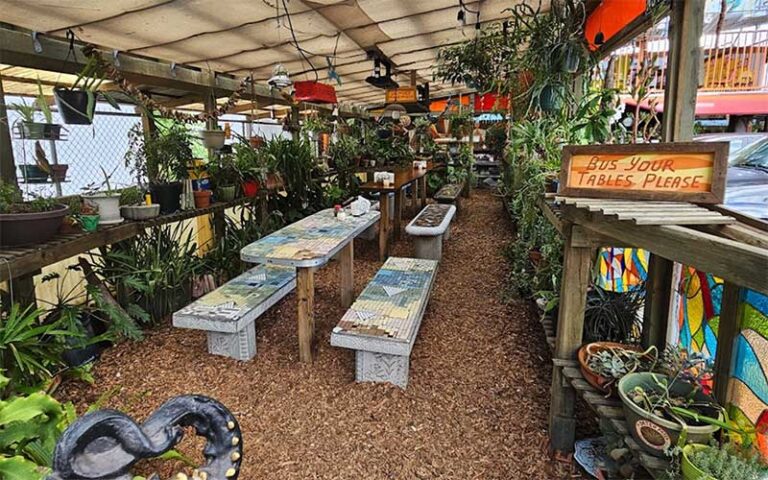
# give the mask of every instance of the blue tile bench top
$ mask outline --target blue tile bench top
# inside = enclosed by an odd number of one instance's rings
[[[390,257],[363,291],[333,330],[331,337],[331,345],[335,346],[396,355],[409,355],[425,311],[437,271],[438,261],[408,258]]]
[[[431,236],[442,235],[448,228],[456,210],[455,205],[443,204],[429,204],[406,226],[406,232],[411,235],[418,236]]]
[[[442,187],[434,194],[433,199],[440,201],[452,201],[456,200],[459,196],[461,192],[463,186],[459,184],[447,184]]]
[[[295,288],[296,284],[296,268],[276,265],[258,265],[228,282],[175,313],[173,317],[173,326],[227,333],[239,332]]]
[[[381,213],[372,210],[362,216],[356,217],[348,213],[344,219],[335,218],[333,209],[326,209],[304,218],[250,244],[241,250],[241,257],[244,261],[252,263],[272,263],[296,267],[317,267],[325,264],[342,248],[379,219]]]

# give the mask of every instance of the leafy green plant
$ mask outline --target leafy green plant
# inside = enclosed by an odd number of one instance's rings
[[[123,206],[139,205],[143,203],[145,198],[145,191],[137,186],[132,186],[121,190],[120,195],[120,205]]]
[[[187,178],[187,169],[194,159],[192,148],[192,137],[185,125],[175,122],[165,126],[156,122],[156,128],[149,134],[145,135],[141,124],[136,125],[128,132],[129,148],[124,157],[125,164],[136,177],[140,185],[144,185],[145,179],[153,184],[170,183]]]
[[[119,105],[113,96],[109,92],[98,91],[106,78],[105,72],[100,72],[100,68],[96,57],[89,57],[71,86],[62,88],[63,90],[76,91],[83,91],[87,96],[87,106],[84,112],[79,112],[83,115],[87,116],[89,122],[93,120],[93,115],[95,111],[95,105],[99,97],[104,99],[111,106],[116,110],[120,109]],[[58,101],[70,108],[75,110],[73,106],[69,104],[59,96]]]
[[[263,158],[260,154],[260,150],[253,147],[243,138],[239,143],[234,144],[234,166],[240,178],[245,181],[254,180],[261,182],[265,181],[268,170]]]
[[[314,211],[322,205],[323,197],[323,191],[321,185],[313,176],[316,165],[312,157],[309,143],[302,139],[287,139],[279,137],[274,137],[258,150],[259,155],[269,174],[273,174],[282,179],[287,195],[274,198],[279,210],[285,215],[286,221],[292,222]]]
[[[212,159],[207,163],[208,173],[217,187],[237,186],[242,179],[240,172],[237,167],[236,157],[232,154],[219,154]],[[234,148],[240,148],[238,145]]]
[[[37,108],[34,104],[30,105],[26,103],[26,99],[20,97],[21,103],[14,103],[8,106],[10,109],[17,112],[20,115],[23,122],[31,123],[35,122],[35,113],[37,112]]]

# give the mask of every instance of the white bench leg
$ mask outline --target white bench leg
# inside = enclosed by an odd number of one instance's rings
[[[445,231],[443,235],[443,241],[448,241],[450,237],[451,231],[451,225],[449,224]]]
[[[409,366],[409,356],[402,356],[357,350],[356,353],[356,382],[388,382],[405,389],[408,382]]]
[[[414,238],[415,250],[415,257],[421,259],[427,259],[440,261],[442,256],[442,247],[443,235],[437,235],[435,236],[417,236]]]
[[[255,356],[256,352],[255,323],[254,321],[242,330],[236,333],[207,332],[208,353],[225,356],[243,361],[249,360]]]

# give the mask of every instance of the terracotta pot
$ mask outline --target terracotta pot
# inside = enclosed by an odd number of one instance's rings
[[[266,188],[269,190],[274,190],[280,188],[284,186],[283,180],[280,176],[276,174],[271,173],[267,175],[266,184]]]
[[[193,192],[194,196],[195,204],[196,208],[208,208],[211,204],[211,199],[212,191],[208,190],[197,190]]]
[[[531,262],[534,266],[538,266],[541,261],[542,257],[542,255],[540,251],[536,250],[530,250],[529,253],[529,258]]]
[[[52,181],[57,182],[63,182],[66,180],[66,176],[68,169],[68,164],[51,164],[50,166],[51,170],[50,174]]]
[[[577,356],[582,374],[587,382],[595,388],[605,394],[610,394],[614,399],[618,397],[615,382],[611,383],[612,380],[603,376],[594,373],[588,366],[588,360],[589,352],[595,353],[612,348],[621,348],[632,351],[638,352],[642,351],[640,347],[613,342],[596,342],[583,345],[578,351]]]
[[[256,196],[259,192],[260,186],[259,182],[255,180],[249,180],[242,183],[243,194],[245,197],[252,198]]]
[[[63,234],[71,234],[78,233],[82,232],[82,228],[78,220],[71,216],[67,216],[63,221],[59,229],[58,233]]]

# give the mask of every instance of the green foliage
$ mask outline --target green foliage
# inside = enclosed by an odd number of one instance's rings
[[[239,178],[246,181],[253,180],[264,182],[268,171],[263,158],[258,151],[261,149],[256,149],[249,144],[245,139],[241,139],[241,141],[234,144],[234,155],[233,166],[236,171]]]
[[[218,187],[235,186],[239,184],[242,178],[237,167],[236,158],[235,154],[221,154],[216,156],[207,163],[208,172],[214,183]],[[239,144],[236,144],[235,148],[240,148]]]
[[[145,191],[137,186],[133,186],[123,189],[120,193],[120,205],[123,206],[139,205],[144,203],[145,195]]]
[[[438,148],[431,133],[433,128],[433,124],[429,117],[417,117],[414,122],[414,134],[413,143],[415,152],[420,155],[432,156],[437,152]]]
[[[124,157],[125,164],[136,177],[141,186],[146,179],[151,183],[168,183],[184,179],[187,175],[187,168],[192,164],[194,157],[192,150],[192,136],[185,125],[178,123],[172,123],[166,126],[157,125],[150,135],[145,135],[141,124],[136,125],[128,132],[129,148]]]
[[[631,342],[636,339],[638,330],[637,324],[639,320],[638,313],[644,302],[644,294],[645,290],[643,286],[639,286],[627,292],[611,292],[596,286],[588,292],[585,312],[584,333],[584,342],[608,341],[619,342]]]
[[[193,278],[201,269],[201,260],[196,254],[197,246],[193,238],[193,232],[182,222],[170,225],[157,226],[138,236],[115,245],[105,252],[92,256],[96,271],[118,294],[118,299],[127,312],[138,321],[144,323],[160,321],[191,300],[191,283]]]
[[[762,462],[757,454],[742,451],[735,445],[728,443],[721,446],[707,446],[701,449],[697,449],[687,453],[689,460],[704,473],[720,480],[756,480],[765,478],[768,474],[768,470]]]
[[[469,111],[465,111],[461,112],[453,113],[448,116],[449,124],[449,132],[451,136],[457,139],[461,139],[464,137],[468,137],[472,135],[474,125],[473,114]]]
[[[23,122],[31,123],[35,122],[35,114],[37,110],[35,104],[29,105],[23,97],[20,97],[21,103],[16,103],[9,105],[10,109],[17,112],[21,117]]]
[[[11,381],[5,388],[16,390],[34,386],[51,378],[54,373],[64,366],[60,356],[65,349],[67,340],[78,337],[78,333],[70,328],[66,320],[61,318],[43,318],[44,310],[30,307],[23,308],[17,302],[0,312],[0,367],[3,375],[8,376]]]

